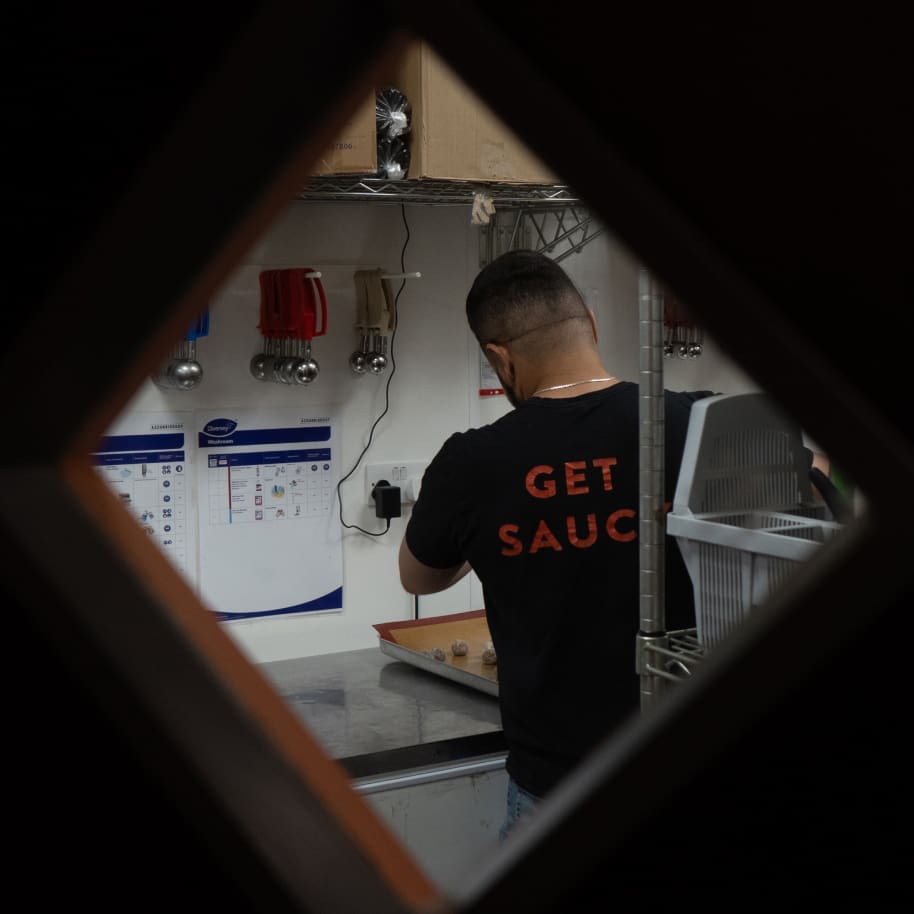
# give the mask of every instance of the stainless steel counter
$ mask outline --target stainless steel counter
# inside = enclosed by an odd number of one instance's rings
[[[430,766],[445,766],[505,753],[497,698],[384,655],[378,647],[261,664],[259,667],[331,756],[339,761],[357,779]]]
[[[353,785],[442,890],[457,897],[471,874],[499,850],[498,830],[504,818],[507,777],[504,765],[505,753],[497,697],[383,654],[379,647],[262,664],[260,668],[331,756],[339,761],[353,778]]]

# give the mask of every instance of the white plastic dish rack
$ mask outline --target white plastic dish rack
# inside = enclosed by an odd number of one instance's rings
[[[765,393],[710,396],[693,404],[682,464],[672,508],[667,517],[667,532],[676,538],[692,582],[695,600],[697,639],[704,650],[716,645],[767,599],[768,595],[841,528],[841,524],[826,518],[827,508],[814,500],[809,475],[809,462],[800,427],[782,413]]]

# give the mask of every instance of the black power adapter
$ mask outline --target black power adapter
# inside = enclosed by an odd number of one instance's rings
[[[377,517],[388,519],[401,516],[401,492],[400,487],[391,485],[385,480],[381,480],[372,488],[372,496],[375,502],[375,512]]]

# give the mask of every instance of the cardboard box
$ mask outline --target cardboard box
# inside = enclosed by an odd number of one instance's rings
[[[356,110],[341,132],[337,139],[312,168],[311,175],[316,176],[351,174],[374,176],[377,171],[377,141],[375,99],[373,91],[362,105]]]
[[[480,100],[427,44],[417,41],[406,54],[396,73],[393,84],[409,99],[412,111],[410,142],[410,166],[406,177],[525,184],[563,184],[496,115]]]

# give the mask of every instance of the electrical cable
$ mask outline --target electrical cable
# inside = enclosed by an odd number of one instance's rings
[[[390,387],[396,368],[394,345],[399,323],[398,312],[398,306],[399,298],[406,284],[405,278],[401,283],[394,299],[393,310],[393,327],[390,337],[389,351],[391,366],[385,389],[385,405],[383,410],[371,426],[366,444],[351,470],[338,481],[337,488],[340,524],[347,529],[353,529],[370,536],[384,536],[390,529],[390,518],[387,519],[387,527],[382,531],[369,532],[356,524],[347,524],[343,519],[341,492],[341,485],[354,474],[371,445],[375,430],[389,410],[390,402]],[[405,205],[401,203],[401,215],[406,232],[406,236],[401,250],[400,261],[401,273],[405,273],[405,255],[410,239],[410,229],[406,218]]]

